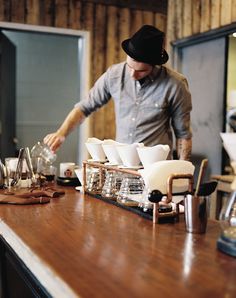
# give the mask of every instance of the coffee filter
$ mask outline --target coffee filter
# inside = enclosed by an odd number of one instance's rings
[[[144,169],[138,171],[141,175],[144,181],[146,186],[149,191],[155,190],[159,190],[163,194],[167,194],[167,182],[169,177],[173,174],[189,174],[193,175],[195,167],[191,162],[182,160],[165,160],[163,161],[155,162],[150,166]],[[173,193],[178,193],[183,192],[188,190],[189,183],[189,179],[178,179],[173,181]]]

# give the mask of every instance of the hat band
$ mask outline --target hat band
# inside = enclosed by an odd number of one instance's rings
[[[136,49],[133,45],[131,41],[129,41],[128,45],[129,51],[130,51],[135,55],[139,55],[142,53],[139,52],[138,54],[138,51]]]

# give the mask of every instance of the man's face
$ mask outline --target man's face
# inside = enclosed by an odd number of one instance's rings
[[[153,70],[153,66],[152,65],[141,62],[139,62],[128,56],[127,57],[126,61],[127,63],[128,68],[131,78],[133,78],[135,80],[140,80],[144,78],[150,74],[151,74],[152,70]]]

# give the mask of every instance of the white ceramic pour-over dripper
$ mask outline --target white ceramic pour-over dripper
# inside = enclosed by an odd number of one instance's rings
[[[81,184],[82,187],[84,185],[83,174],[83,168],[76,167],[74,171],[75,171],[75,173]]]
[[[103,141],[100,140],[96,138],[88,138],[85,144],[87,149],[91,156],[94,161],[105,161],[106,157],[104,151],[102,147]]]
[[[229,156],[231,161],[236,161],[236,133],[220,133],[220,135],[223,141],[223,145]]]
[[[235,176],[236,174],[236,133],[220,133],[220,135],[223,141],[223,145],[230,159],[230,163],[233,169],[234,173]],[[236,190],[236,175],[231,185],[231,189],[234,191]]]
[[[140,159],[137,150],[138,147],[142,147],[145,145],[142,143],[135,143],[131,144],[122,144],[116,145],[117,150],[120,157],[122,161],[123,166],[128,167],[136,167],[140,166]]]
[[[167,157],[170,151],[170,147],[167,145],[162,145],[161,144],[151,147],[144,146],[142,147],[138,147],[137,150],[138,154],[144,168],[145,168],[158,161],[166,160]]]
[[[110,164],[117,165],[121,165],[122,163],[122,161],[119,155],[117,150],[116,145],[120,145],[122,144],[111,139],[105,139],[103,142],[102,146],[104,151],[107,158],[110,163]]]
[[[138,171],[141,175],[144,181],[146,186],[149,191],[155,190],[159,190],[164,196],[167,192],[167,180],[171,174],[189,174],[193,175],[195,167],[191,162],[182,160],[166,160],[162,161],[156,162],[150,166],[144,169]],[[183,192],[188,190],[189,183],[188,179],[178,179],[173,181],[173,193],[178,193]]]

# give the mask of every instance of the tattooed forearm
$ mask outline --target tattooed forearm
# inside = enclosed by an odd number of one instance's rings
[[[191,156],[192,146],[192,139],[177,139],[176,144],[177,153],[178,159],[183,160],[190,160]]]

